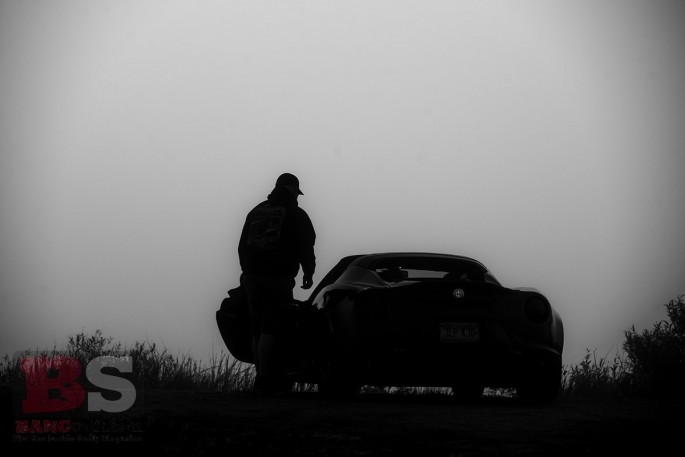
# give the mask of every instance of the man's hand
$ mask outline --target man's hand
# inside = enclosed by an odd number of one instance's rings
[[[303,280],[301,288],[304,289],[309,289],[312,287],[313,283],[313,279],[311,275],[304,275],[303,278]]]

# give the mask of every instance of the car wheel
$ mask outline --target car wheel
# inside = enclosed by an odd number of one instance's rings
[[[525,402],[534,403],[550,403],[554,401],[558,395],[560,389],[562,376],[562,366],[560,357],[555,357],[549,360],[543,360],[538,362],[528,369],[524,378],[516,390],[519,398]]]
[[[479,400],[482,396],[484,392],[484,386],[480,383],[475,382],[471,383],[464,383],[456,384],[452,386],[452,395],[460,402],[473,402]]]

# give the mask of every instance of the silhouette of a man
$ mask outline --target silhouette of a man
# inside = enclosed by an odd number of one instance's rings
[[[302,289],[311,289],[315,267],[315,231],[308,215],[298,204],[297,198],[302,194],[297,176],[284,172],[278,177],[274,188],[265,201],[258,204],[247,215],[240,238],[238,250],[242,271],[241,280],[246,289],[253,329],[252,349],[256,370],[255,388],[259,393],[271,394],[283,389],[285,380],[282,362],[283,355],[278,353],[280,340],[291,330],[291,307],[296,277],[301,265],[303,273]]]

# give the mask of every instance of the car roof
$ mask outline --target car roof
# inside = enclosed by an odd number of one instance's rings
[[[489,271],[482,263],[472,258],[466,256],[440,253],[422,252],[409,252],[397,251],[395,252],[383,252],[349,255],[341,258],[335,266],[330,270],[326,274],[312,292],[306,301],[311,303],[321,290],[329,285],[339,278],[347,268],[354,266],[373,270],[378,266],[384,267],[393,266],[401,266],[401,264],[413,264],[426,262],[429,266],[433,266],[434,261],[438,266],[442,263],[454,265],[455,262],[470,265],[483,272]]]

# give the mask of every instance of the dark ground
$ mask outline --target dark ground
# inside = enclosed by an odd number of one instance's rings
[[[124,455],[129,452],[140,452],[144,454],[250,456],[378,456],[403,455],[432,456],[501,456],[674,455],[683,442],[685,401],[633,399],[606,399],[560,400],[548,406],[529,406],[514,398],[485,397],[477,403],[463,404],[446,395],[410,395],[364,394],[352,400],[327,399],[314,392],[292,393],[282,397],[264,398],[247,393],[234,392],[230,393],[145,391],[143,409],[125,425],[135,430],[131,433],[91,435],[130,439],[138,442],[105,444],[101,438],[97,444],[67,443],[10,443],[16,452],[46,451],[52,453],[66,450],[72,455]]]

